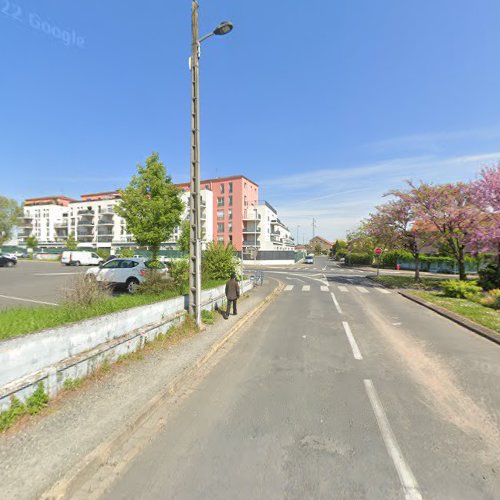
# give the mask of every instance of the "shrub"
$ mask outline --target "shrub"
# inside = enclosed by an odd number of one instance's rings
[[[96,252],[98,256],[105,260],[110,256],[110,251],[107,249],[103,249],[101,248],[96,250]]]
[[[223,243],[217,242],[210,242],[202,257],[202,272],[205,278],[217,280],[221,279],[226,280],[230,278],[231,274],[237,272],[238,262],[234,252],[234,248],[230,243],[225,247]]]
[[[181,259],[176,261],[171,261],[169,264],[170,275],[174,283],[175,288],[178,292],[182,294],[187,287],[187,285],[189,278],[189,259]]]
[[[500,289],[493,289],[488,292],[485,297],[481,299],[480,303],[483,305],[497,310],[500,309]]]
[[[410,252],[399,250],[391,250],[384,253],[380,255],[380,266],[386,268],[395,268],[400,260],[411,260],[414,258]]]
[[[64,290],[64,302],[68,305],[73,306],[86,307],[91,306],[108,298],[111,296],[111,288],[107,285],[96,281],[95,276],[87,276],[83,274],[78,274],[72,281],[69,288]]]
[[[37,387],[33,394],[27,398],[26,403],[26,407],[29,414],[33,415],[38,413],[43,407],[47,406],[48,402],[48,396],[45,392],[42,382],[40,382]]]
[[[201,318],[203,323],[210,325],[214,323],[215,319],[215,315],[214,315],[213,311],[203,310],[201,312]]]
[[[176,285],[173,279],[168,277],[164,273],[160,273],[154,270],[150,270],[145,273],[144,280],[137,288],[137,293],[147,295],[160,295],[168,291],[172,291],[176,289]]]
[[[373,260],[373,256],[370,254],[355,253],[351,253],[346,256],[345,261],[347,265],[371,265]]]
[[[500,273],[495,265],[491,264],[479,271],[479,279],[478,281],[480,286],[485,290],[491,290],[500,288]]]
[[[443,292],[445,296],[455,298],[470,299],[475,299],[481,291],[481,287],[478,286],[476,281],[447,280],[441,283],[441,287]]]
[[[126,258],[132,258],[134,255],[134,250],[127,248],[122,248],[119,253],[119,257]]]

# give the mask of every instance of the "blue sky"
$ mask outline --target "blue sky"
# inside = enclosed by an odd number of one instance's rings
[[[200,0],[200,33],[207,33],[221,20],[230,19],[236,27],[229,36],[212,38],[203,45],[201,67],[201,141],[202,177],[244,174],[259,183],[261,196],[275,206],[295,235],[299,224],[300,240],[310,238],[312,217],[316,217],[318,233],[330,239],[341,237],[380,202],[385,191],[400,186],[405,178],[439,182],[471,179],[482,166],[500,160],[500,64],[499,2],[495,0],[426,0],[419,2],[395,0],[287,0],[268,1]],[[41,195],[64,194],[76,197],[83,193],[114,189],[126,185],[137,164],[154,150],[159,152],[175,182],[188,181],[190,81],[187,60],[190,49],[190,0],[136,2],[81,0],[63,3],[56,1],[3,0],[0,15],[1,76],[0,81],[0,194],[19,199]],[[67,41],[61,40],[64,30],[71,36]]]

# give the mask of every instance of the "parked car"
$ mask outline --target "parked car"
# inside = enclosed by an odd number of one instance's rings
[[[92,267],[86,271],[86,276],[90,278],[94,278],[99,282],[107,283],[112,286],[121,287],[125,287],[128,293],[134,293],[140,283],[144,281],[147,272],[150,268],[150,262],[142,258],[117,258],[100,265],[99,267]],[[160,263],[159,273],[167,273],[167,267]]]
[[[61,258],[61,263],[67,265],[73,265],[77,266],[84,265],[99,265],[104,260],[95,253],[90,251],[63,251]]]
[[[306,255],[306,257],[304,259],[304,263],[307,264],[314,264],[314,255],[312,254],[308,254],[310,255]]]
[[[17,259],[9,257],[4,254],[5,255],[0,255],[0,267],[12,267],[16,265],[17,263]]]
[[[30,254],[26,252],[20,251],[19,251],[15,253],[15,255],[17,258],[21,258],[25,259],[30,257]]]
[[[0,255],[8,258],[17,261],[17,255],[12,253],[2,253]]]

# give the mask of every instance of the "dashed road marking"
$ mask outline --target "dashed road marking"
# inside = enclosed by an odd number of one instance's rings
[[[345,286],[339,285],[338,288],[341,292],[348,292],[348,288]]]
[[[388,294],[391,292],[385,289],[376,287],[376,290],[381,293],[384,294]]]
[[[329,287],[324,285],[321,286],[321,291],[329,291]]]
[[[353,355],[356,360],[361,360],[363,359],[358,346],[355,340],[349,325],[346,321],[342,322],[344,329],[352,350],[353,351]]]
[[[294,286],[295,285],[287,285],[284,289],[284,291],[289,291],[293,290]]]
[[[333,292],[331,292],[331,296],[338,313],[341,314],[343,314],[342,310]]]
[[[404,490],[405,500],[422,500],[418,484],[410,468],[405,461],[396,439],[373,384],[371,380],[365,378],[364,384],[368,396],[387,450],[392,459]]]
[[[364,293],[369,293],[367,289],[363,287],[359,286],[356,286],[356,288],[359,292]]]
[[[310,291],[310,285],[303,285],[302,287],[302,291]]]

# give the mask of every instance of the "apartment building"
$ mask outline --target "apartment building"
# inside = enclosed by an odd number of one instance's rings
[[[113,249],[120,247],[136,245],[133,235],[128,232],[125,219],[115,213],[114,207],[120,202],[120,195],[118,191],[85,194],[81,195],[81,199],[77,200],[62,196],[36,198],[25,200],[23,217],[18,228],[18,241],[19,245],[25,245],[27,237],[34,235],[41,246],[50,247],[60,247],[65,243],[69,235],[73,234],[80,247],[88,247]],[[213,241],[213,193],[208,190],[201,190],[202,204],[201,211],[203,242],[205,247],[207,241]],[[180,226],[174,232],[170,240],[162,244],[166,248],[174,248],[180,236]],[[189,193],[183,192],[181,196],[186,206],[183,216],[183,220],[189,218]]]
[[[244,212],[243,221],[243,253],[251,253],[257,250],[266,251],[295,250],[295,242],[291,232],[285,224],[278,218],[278,214],[275,208],[266,201],[262,203],[253,205],[247,207]]]
[[[74,200],[65,196],[49,196],[45,197],[32,198],[24,200],[24,211],[23,216],[19,222],[17,234],[18,244],[24,246],[28,237],[33,236],[37,239],[40,245],[53,246],[60,244],[66,240],[68,236],[68,207]]]
[[[243,247],[244,236],[243,231],[243,220],[245,211],[249,206],[258,205],[258,185],[246,177],[239,175],[213,179],[203,180],[200,182],[201,190],[211,191],[213,194],[213,240],[219,241],[225,244],[232,243],[236,250],[241,251]],[[177,184],[184,192],[189,193],[190,189],[190,183]]]
[[[259,203],[259,193],[257,184],[244,176],[239,175],[205,180],[200,183],[202,244],[204,248],[209,241],[219,241],[225,244],[232,243],[236,250],[245,252],[251,250],[294,250],[295,243],[291,233],[278,217],[277,211],[267,202]],[[107,248],[112,249],[128,246],[136,246],[133,235],[128,233],[125,220],[115,213],[114,207],[120,202],[120,195],[118,191],[82,194],[79,200],[61,196],[35,198],[24,201],[24,217],[18,232],[19,244],[25,245],[27,237],[32,234],[37,237],[40,245],[58,247],[62,246],[70,234],[74,235],[80,247]],[[189,220],[190,186],[188,182],[176,185],[182,190],[181,196],[186,206],[182,220]],[[170,240],[162,244],[163,248],[174,248],[180,236],[181,227],[175,229]]]

